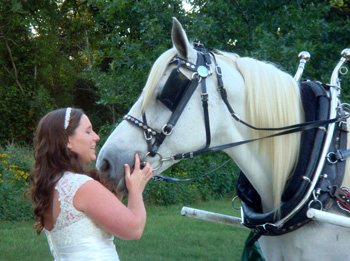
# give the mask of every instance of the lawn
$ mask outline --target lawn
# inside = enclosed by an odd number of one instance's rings
[[[148,215],[146,228],[142,237],[139,241],[124,241],[116,238],[115,242],[119,256],[121,260],[215,260],[240,260],[241,255],[245,240],[249,234],[249,230],[199,220],[181,216],[181,211],[182,205],[173,205],[175,206],[164,207],[148,206],[147,211]],[[0,222],[0,260],[52,260],[44,233],[37,237],[35,231],[31,228],[32,222],[26,221],[16,223]],[[229,200],[220,200],[193,204],[187,206],[191,207],[234,216],[238,216],[239,213],[233,209]]]

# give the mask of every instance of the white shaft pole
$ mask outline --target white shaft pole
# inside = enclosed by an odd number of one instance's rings
[[[190,217],[202,220],[218,223],[226,225],[233,226],[241,228],[247,228],[241,224],[241,218],[216,213],[187,207],[183,207],[180,213],[184,216]]]
[[[310,208],[307,212],[307,217],[317,221],[329,223],[331,224],[340,226],[350,228],[350,218],[345,217],[343,216],[330,213],[323,211],[318,210],[316,209]]]

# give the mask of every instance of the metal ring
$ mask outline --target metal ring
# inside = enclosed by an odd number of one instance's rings
[[[166,123],[162,128],[162,133],[167,136],[171,135],[173,131],[173,127],[169,127]],[[171,129],[170,132],[166,132],[165,128],[168,127]]]
[[[235,201],[240,197],[236,196],[232,199],[232,206],[235,210],[239,210],[242,208],[240,207],[236,207],[234,203],[235,203]]]
[[[339,73],[343,75],[346,75],[348,72],[348,68],[344,66],[343,65],[340,69]]]
[[[341,103],[343,104],[340,104],[337,108],[339,114],[341,114],[341,112],[344,112],[344,116],[345,118],[349,118],[350,116],[350,104],[346,103]]]
[[[323,209],[323,205],[321,201],[317,199],[318,200],[311,200],[308,205],[308,209],[312,208],[311,207],[311,204],[314,203],[314,202],[319,204],[320,208],[319,210],[322,210]]]
[[[332,152],[330,152],[326,155],[328,156],[326,157],[328,162],[332,164],[336,164],[338,161],[338,159],[334,160],[331,159],[331,158],[333,155],[335,159],[336,157],[336,153]]]
[[[155,171],[161,168],[163,164],[163,159],[162,155],[158,152],[156,152],[156,155],[158,155],[160,159],[159,160],[160,163],[157,167],[153,168],[153,171]],[[146,159],[150,154],[150,152],[147,152],[143,158],[142,161],[144,164],[147,162],[145,161]]]

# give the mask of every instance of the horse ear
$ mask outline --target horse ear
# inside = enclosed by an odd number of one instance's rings
[[[191,45],[188,40],[187,36],[182,26],[178,20],[174,17],[173,18],[173,25],[171,35],[173,44],[177,51],[180,57],[185,59],[189,59],[189,55],[192,49],[193,49]]]

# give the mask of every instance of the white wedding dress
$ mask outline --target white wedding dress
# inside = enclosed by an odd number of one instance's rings
[[[113,235],[107,232],[92,221],[88,216],[74,208],[73,203],[73,198],[79,187],[88,181],[93,179],[85,175],[77,174],[66,172],[63,176],[57,183],[55,187],[59,194],[60,208],[60,213],[54,226],[51,231],[44,229],[45,233],[47,237],[51,252],[55,260],[119,260],[113,240],[114,239]]]

